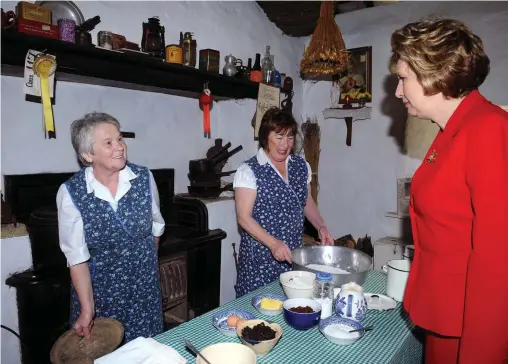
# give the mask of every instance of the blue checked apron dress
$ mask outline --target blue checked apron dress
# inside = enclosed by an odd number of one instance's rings
[[[123,324],[125,332],[124,343],[130,341],[140,336],[151,337],[163,332],[162,302],[158,272],[158,260],[154,237],[152,233],[151,186],[148,169],[128,163],[129,166],[138,177],[130,181],[132,187],[119,201],[116,213],[109,203],[87,192],[84,167],[67,181],[66,185],[74,204],[82,215],[85,238],[91,257],[88,263],[90,270],[95,303],[96,317],[104,317],[115,318]],[[75,323],[80,313],[80,304],[73,286],[71,292],[71,322]]]
[[[288,162],[288,168],[287,172],[289,184],[284,181],[269,163],[262,165],[258,163],[256,156],[246,161],[248,165],[252,170],[256,179],[257,189],[257,195],[251,216],[269,233],[276,238],[286,243],[292,251],[301,246],[303,237],[304,209],[308,194],[308,188],[307,184],[308,170],[305,160],[301,157],[292,155]],[[239,254],[237,282],[235,289],[237,298],[242,296],[279,278],[280,274],[291,269],[291,265],[286,262],[277,262],[269,249],[249,235],[246,231],[242,230]]]

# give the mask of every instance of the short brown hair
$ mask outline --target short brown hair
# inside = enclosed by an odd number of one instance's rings
[[[279,133],[287,131],[295,137],[298,129],[298,125],[290,111],[282,110],[276,107],[272,107],[266,111],[262,118],[259,129],[258,134],[259,143],[259,147],[265,149],[268,145],[268,139],[270,132],[275,131],[273,132]]]
[[[428,19],[408,24],[393,33],[391,39],[392,54],[389,63],[390,72],[395,73],[398,60],[405,61],[417,77],[424,90],[425,95],[434,95],[440,92],[446,97],[456,98],[464,96],[476,89],[483,83],[490,70],[490,61],[484,50],[482,40],[476,35],[462,22],[454,19],[444,18],[440,19]]]

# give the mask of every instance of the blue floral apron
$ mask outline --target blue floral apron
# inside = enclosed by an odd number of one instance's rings
[[[138,177],[130,181],[132,188],[120,199],[116,213],[107,201],[95,197],[94,193],[87,193],[84,168],[77,172],[66,184],[74,204],[82,215],[85,238],[91,257],[88,263],[91,275],[95,305],[96,317],[108,317],[117,319],[123,324],[125,331],[124,343],[141,336],[150,337],[163,332],[162,303],[158,271],[158,261],[154,238],[152,233],[151,190],[149,173],[147,168],[137,166],[129,163],[129,166]],[[80,304],[73,286],[71,292],[71,322],[75,323],[80,313]]]
[[[288,174],[289,184],[285,183],[279,175],[269,163],[262,165],[258,163],[257,157],[253,157],[246,162],[252,170],[256,179],[257,187],[257,194],[252,213],[253,218],[269,233],[276,238],[286,243],[292,251],[301,246],[303,237],[304,209],[307,200],[308,188],[307,184],[308,172],[305,160],[301,157],[292,155],[288,162]],[[239,252],[237,283],[235,287],[237,298],[247,293],[263,286],[279,278],[280,274],[291,269],[290,263],[276,261],[269,249],[249,235],[246,231],[242,230]]]

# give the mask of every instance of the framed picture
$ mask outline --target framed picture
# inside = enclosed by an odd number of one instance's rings
[[[340,97],[339,104],[345,104],[345,95],[349,94],[351,98],[351,102],[355,102],[356,96],[360,92],[369,92],[365,98],[365,102],[372,102],[372,47],[368,46],[364,47],[348,49],[349,54],[348,61],[348,67],[340,76],[339,81]]]

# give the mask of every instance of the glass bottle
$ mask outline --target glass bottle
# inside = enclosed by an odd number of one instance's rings
[[[244,72],[244,75],[243,75],[246,79],[250,79],[250,74],[252,67],[252,58],[248,58],[248,62],[247,67]]]
[[[250,75],[250,81],[257,82],[261,82],[262,80],[262,74],[261,70],[260,59],[261,55],[258,53],[256,53],[256,56],[254,65],[251,70]]]
[[[273,84],[272,74],[274,69],[271,53],[270,55],[270,46],[266,46],[266,49],[264,57],[261,64],[262,72],[263,79],[262,82],[269,85]]]
[[[332,277],[333,276],[329,273],[320,272],[316,274],[316,278],[313,285],[313,299],[321,304],[322,308],[321,313],[321,319],[324,319],[332,315],[333,311],[333,290],[334,286]]]

